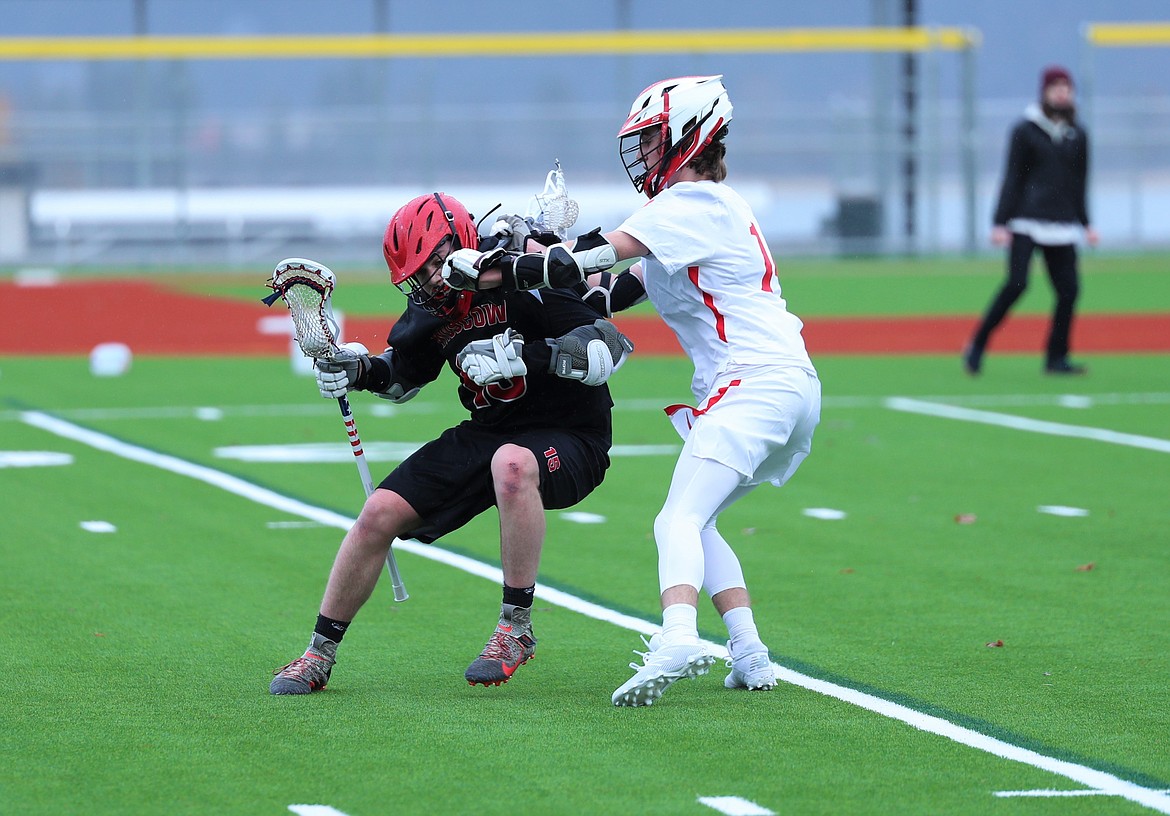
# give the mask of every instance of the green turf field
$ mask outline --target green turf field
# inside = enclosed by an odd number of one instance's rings
[[[498,523],[490,513],[432,548],[398,553],[411,600],[396,605],[384,580],[346,638],[328,690],[301,699],[268,696],[270,672],[304,649],[344,522],[356,515],[363,495],[336,408],[282,358],[143,358],[122,378],[93,378],[82,358],[0,358],[0,450],[67,455],[70,464],[0,468],[3,697],[0,742],[0,813],[7,814],[573,814],[1120,814],[1170,811],[1170,356],[1090,356],[1090,376],[1069,380],[1042,377],[1036,356],[998,356],[983,378],[965,378],[954,357],[817,358],[826,400],[812,455],[788,487],[764,487],[724,514],[720,527],[743,560],[762,633],[785,672],[771,694],[725,691],[721,665],[705,678],[677,685],[652,709],[615,709],[608,700],[658,613],[652,519],[666,493],[677,438],[658,408],[688,398],[689,367],[681,358],[634,358],[614,379],[616,456],[604,484],[578,507],[594,524],[551,512],[540,587],[534,618],[538,655],[501,688],[468,687],[461,674],[493,628],[500,591],[485,569],[498,565]],[[794,274],[785,290],[799,313],[798,292],[821,314],[925,313],[922,293],[898,280],[926,272],[849,262]],[[372,459],[389,443],[421,443],[462,416],[446,375],[401,408],[357,394],[353,407]],[[1085,293],[1098,311],[1166,311],[1166,281],[1137,261],[1131,269],[1088,270]],[[999,270],[955,264],[929,282],[940,291],[935,313],[978,311]],[[241,446],[330,445],[336,463],[242,460]],[[721,642],[723,626],[708,605],[699,618],[704,636]],[[807,510],[837,510],[841,519],[817,518]],[[1113,275],[1127,291],[1105,294]]]

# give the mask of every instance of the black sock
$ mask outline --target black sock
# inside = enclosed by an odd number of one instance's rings
[[[503,584],[503,603],[512,605],[523,608],[531,608],[533,601],[534,590],[535,585],[524,588],[516,588]]]
[[[351,621],[338,621],[319,614],[314,632],[336,643],[340,643]]]

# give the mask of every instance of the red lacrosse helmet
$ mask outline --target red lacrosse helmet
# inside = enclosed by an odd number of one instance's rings
[[[474,248],[477,244],[477,234],[474,219],[462,203],[449,194],[437,192],[416,197],[399,209],[391,218],[384,234],[383,251],[392,283],[412,301],[432,313],[442,317],[449,317],[466,311],[470,304],[471,292],[455,290],[442,281],[431,282],[419,275],[426,263],[445,241],[451,241],[451,251],[462,248]]]
[[[636,190],[652,198],[667,187],[672,177],[705,149],[723,127],[731,121],[733,109],[721,80],[723,75],[682,77],[660,81],[644,89],[634,101],[628,117],[619,130],[619,151],[621,159]],[[653,167],[644,167],[639,142],[648,131],[660,134],[663,151],[661,160]]]

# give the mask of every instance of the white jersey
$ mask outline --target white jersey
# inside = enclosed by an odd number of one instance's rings
[[[642,259],[644,284],[649,298],[696,367],[692,387],[696,400],[702,400],[727,366],[766,364],[799,367],[815,373],[801,336],[802,322],[787,310],[771,254],[747,202],[724,183],[701,181],[673,183],[631,216],[617,229],[640,241],[651,253]]]

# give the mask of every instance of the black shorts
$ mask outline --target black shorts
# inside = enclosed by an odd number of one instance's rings
[[[494,453],[506,443],[531,449],[539,465],[541,495],[545,509],[561,509],[575,505],[600,484],[609,465],[608,452],[611,440],[608,433],[554,428],[531,429],[522,431],[486,429],[471,422],[463,422],[422,447],[405,460],[380,483],[379,487],[395,492],[408,502],[424,522],[419,528],[402,536],[429,543],[459,528],[496,503],[490,467]]]

